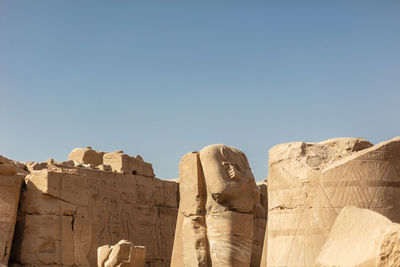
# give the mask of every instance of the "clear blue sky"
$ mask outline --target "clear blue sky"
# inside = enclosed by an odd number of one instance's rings
[[[91,146],[95,149],[110,151],[121,149],[132,155],[139,154],[152,163],[157,176],[164,179],[177,178],[179,160],[184,154],[214,143],[224,143],[241,149],[247,154],[257,181],[267,176],[267,152],[275,144],[292,141],[317,141],[341,136],[363,137],[375,143],[400,135],[400,1],[188,1],[183,2],[127,1],[0,1],[0,154],[22,161],[42,161],[52,157],[61,162],[73,148]]]

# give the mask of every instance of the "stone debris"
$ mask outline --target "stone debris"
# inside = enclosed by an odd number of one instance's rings
[[[400,224],[394,223],[387,218],[379,214],[370,210],[357,208],[352,206],[347,206],[340,212],[320,253],[317,259],[317,265],[326,267],[333,266],[352,266],[377,267],[400,266]]]
[[[132,242],[125,240],[120,240],[116,245],[112,246],[106,245],[98,248],[98,267],[145,267],[146,251],[146,247],[142,246],[135,246]]]
[[[178,219],[171,265],[176,267],[185,266],[250,266],[251,261],[254,226],[255,206],[260,200],[260,194],[255,181],[245,154],[236,148],[223,145],[212,145],[204,148],[199,152],[193,152],[184,156],[180,163],[180,172],[179,176],[181,204],[179,208]]]

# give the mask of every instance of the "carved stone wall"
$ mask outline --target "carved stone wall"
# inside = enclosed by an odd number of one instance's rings
[[[52,265],[75,266],[97,266],[97,248],[103,245],[114,244],[123,239],[131,241],[136,245],[147,246],[146,264],[150,267],[160,267],[169,266],[172,250],[177,213],[178,201],[178,184],[174,182],[164,181],[154,178],[137,175],[108,172],[81,168],[51,167],[47,169],[33,172],[26,177],[26,189],[22,194],[20,209],[21,222],[17,223],[16,238],[14,243],[12,260],[24,266],[48,266]]]

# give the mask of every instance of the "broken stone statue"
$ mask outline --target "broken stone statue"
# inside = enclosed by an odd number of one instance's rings
[[[252,252],[254,211],[256,203],[260,202],[260,195],[248,162],[244,153],[233,147],[222,145],[210,145],[197,152],[190,153],[184,156],[180,164],[180,204],[171,265],[175,267],[187,266],[212,266],[216,267],[223,266],[250,266]]]

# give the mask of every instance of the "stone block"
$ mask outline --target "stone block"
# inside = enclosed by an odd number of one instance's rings
[[[370,210],[357,208],[353,206],[347,206],[341,211],[336,219],[327,239],[318,256],[316,262],[317,266],[354,266],[375,267],[400,266],[400,224],[394,223],[387,218],[377,213]]]
[[[110,165],[113,171],[121,173],[130,174],[140,175],[148,177],[155,177],[153,169],[151,164],[143,160],[141,156],[133,157],[123,153],[122,151],[113,152],[104,154],[103,159],[104,164]]]
[[[104,152],[94,150],[90,147],[86,147],[88,148],[76,148],[69,153],[68,159],[73,161],[77,164],[92,164],[93,166],[97,166],[103,164],[103,155],[106,153]]]
[[[120,240],[116,245],[112,246],[105,246],[99,247],[98,252],[98,267],[145,267],[146,247],[142,246],[134,246],[133,243],[126,240]]]

